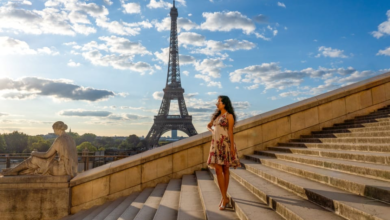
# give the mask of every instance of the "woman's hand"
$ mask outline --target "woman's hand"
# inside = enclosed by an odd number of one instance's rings
[[[235,159],[236,159],[236,153],[234,147],[231,147],[230,151],[231,153],[231,157]]]
[[[212,128],[213,125],[211,121],[207,126],[207,128],[210,132],[214,133],[214,130]]]

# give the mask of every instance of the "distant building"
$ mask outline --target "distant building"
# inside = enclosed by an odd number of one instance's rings
[[[172,137],[172,139],[177,139],[177,130],[173,130],[171,131]]]

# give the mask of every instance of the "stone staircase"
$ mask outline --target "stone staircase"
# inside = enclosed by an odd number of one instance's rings
[[[309,135],[303,135],[298,139],[292,139],[286,143],[279,143],[273,147],[269,147],[264,151],[257,151],[252,155],[246,155],[241,161],[245,168],[231,169],[231,176],[227,195],[232,198],[233,210],[218,211],[218,204],[221,199],[214,170],[196,171],[194,175],[184,175],[182,179],[172,179],[168,184],[159,184],[154,188],[147,188],[142,191],[69,216],[63,219],[105,219],[138,219],[142,220],[175,219],[271,219],[309,219],[332,219],[369,220],[390,219],[390,107],[385,107],[365,116],[360,116],[340,124],[325,128],[321,131],[316,131]]]

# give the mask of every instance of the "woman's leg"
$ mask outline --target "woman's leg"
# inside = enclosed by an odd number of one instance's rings
[[[228,197],[227,196],[227,191],[229,183],[230,175],[229,166],[224,165],[223,167],[224,181],[224,186],[225,186],[223,194],[224,194],[226,199],[225,200],[225,204],[226,202]]]
[[[225,201],[227,200],[225,191],[225,187],[224,182],[225,182],[224,180],[223,169],[221,165],[215,164],[215,169],[217,177],[218,183],[222,197],[222,200]]]

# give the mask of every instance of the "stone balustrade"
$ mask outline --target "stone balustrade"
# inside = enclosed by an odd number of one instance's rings
[[[239,156],[246,154],[251,154],[256,150],[263,150],[267,147],[274,146],[278,143],[307,134],[315,130],[320,130],[324,127],[329,127],[336,123],[340,123],[347,119],[351,119],[356,116],[363,115],[390,104],[390,72],[317,96],[271,111],[237,122],[234,131]],[[206,167],[211,138],[211,132],[207,132],[176,142],[90,170],[80,174],[70,181],[71,193],[71,213],[76,213],[80,211],[132,193],[148,187],[153,187],[160,183],[165,183],[174,178],[180,178],[185,174],[191,174],[195,171]]]

